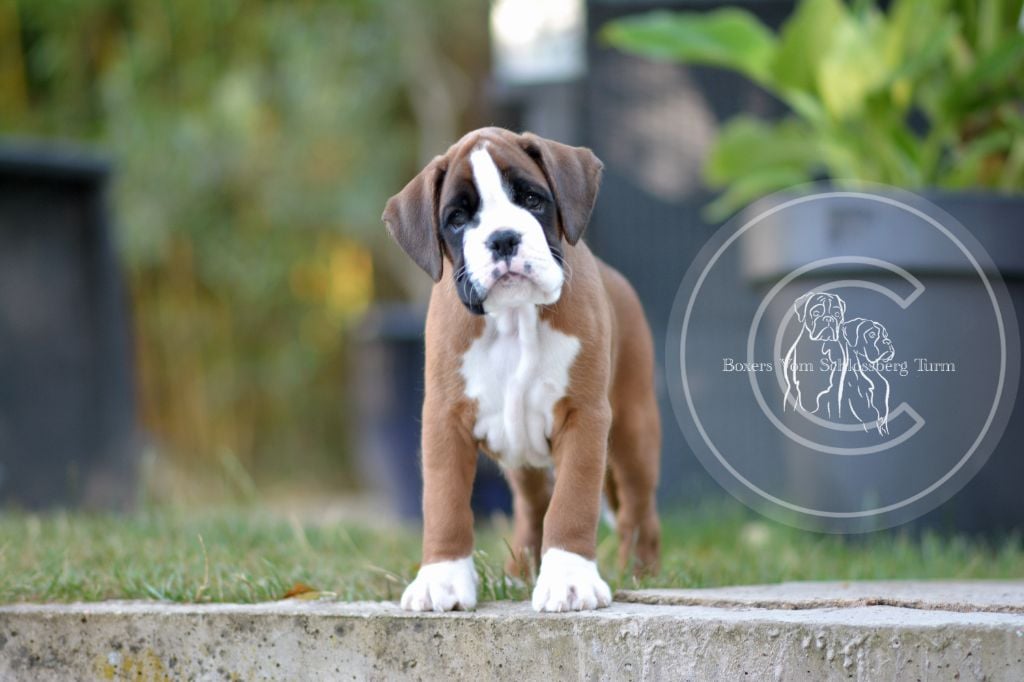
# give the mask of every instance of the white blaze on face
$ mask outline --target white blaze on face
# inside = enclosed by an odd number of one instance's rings
[[[472,152],[470,158],[474,181],[480,198],[480,203],[476,226],[467,228],[463,240],[463,253],[468,273],[472,281],[487,294],[484,303],[485,312],[493,312],[526,304],[550,304],[558,300],[564,280],[562,270],[552,255],[540,223],[531,212],[515,204],[503,182],[499,171],[485,144]],[[489,238],[495,233],[510,230],[517,233],[521,240],[513,256],[508,260],[497,258],[488,244]]]

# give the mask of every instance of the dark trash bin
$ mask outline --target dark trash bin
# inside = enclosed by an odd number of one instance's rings
[[[417,306],[401,304],[382,304],[374,307],[367,315],[357,335],[356,367],[359,413],[359,461],[362,474],[374,491],[391,501],[394,512],[404,519],[421,519],[422,479],[420,460],[420,430],[424,383],[424,331],[425,310]],[[479,519],[495,513],[510,513],[511,495],[500,469],[493,461],[481,454],[478,460],[477,473],[471,500],[474,512]]]
[[[7,145],[0,147],[0,503],[34,509],[57,506],[124,507],[131,504],[136,494],[136,463],[138,454],[131,353],[124,291],[114,252],[105,202],[110,167],[94,158],[70,151]]]

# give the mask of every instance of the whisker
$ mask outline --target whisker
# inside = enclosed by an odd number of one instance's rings
[[[563,254],[558,251],[551,251],[552,255],[565,272],[565,280],[567,284],[571,281],[573,274],[573,269]]]

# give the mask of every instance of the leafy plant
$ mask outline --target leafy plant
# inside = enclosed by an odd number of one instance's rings
[[[826,176],[837,182],[871,181],[909,188],[983,188],[1006,192],[1024,191],[1024,42],[1022,0],[894,0],[885,13],[870,1],[802,0],[777,34],[744,9],[726,8],[708,12],[652,12],[616,20],[603,27],[602,38],[623,51],[658,60],[719,67],[741,73],[787,104],[792,113],[777,122],[740,114],[726,123],[703,170],[708,186],[726,191],[706,209],[708,217],[719,221],[761,195]]]

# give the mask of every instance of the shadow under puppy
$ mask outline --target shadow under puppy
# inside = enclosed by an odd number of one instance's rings
[[[514,493],[514,535],[508,569],[514,575],[528,575],[540,563],[531,603],[537,611],[574,611],[609,606],[612,596],[594,561],[602,490],[616,514],[620,566],[624,568],[635,550],[637,571],[657,571],[660,531],[655,502],[660,453],[660,424],[654,389],[653,342],[641,305],[628,281],[596,258],[581,239],[597,196],[603,164],[588,150],[498,128],[473,130],[426,166],[386,207],[382,218],[394,239],[434,281],[427,318],[425,392],[422,418],[423,514],[423,560],[418,575],[402,594],[403,609],[443,611],[474,608],[477,602],[470,500],[478,448],[500,462]]]

